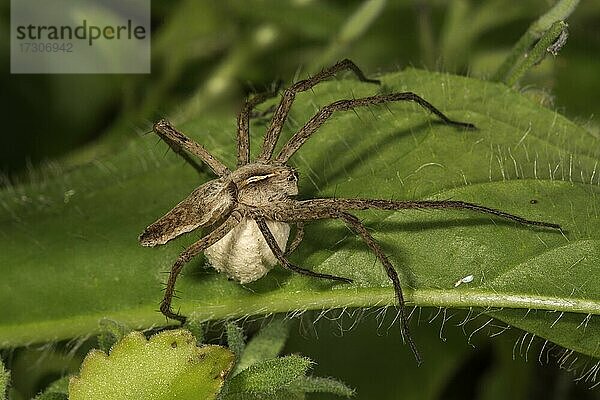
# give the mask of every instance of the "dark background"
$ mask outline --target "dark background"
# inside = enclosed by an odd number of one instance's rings
[[[553,0],[532,0],[520,2],[484,1],[389,1],[370,20],[364,16],[352,19],[361,6],[360,1],[175,1],[153,0],[152,5],[152,74],[145,75],[10,75],[8,34],[1,37],[2,141],[0,148],[0,171],[13,176],[21,176],[28,165],[34,166],[45,160],[63,157],[72,151],[99,142],[121,143],[149,126],[149,121],[169,113],[190,96],[200,96],[203,110],[226,106],[234,110],[245,94],[254,89],[262,89],[278,79],[288,81],[298,74],[302,76],[344,57],[350,57],[369,73],[392,71],[409,65],[483,77],[489,76],[530,23],[552,6]],[[549,57],[521,82],[523,90],[545,91],[551,105],[597,132],[600,59],[600,3],[584,0],[569,19],[571,37],[557,58]],[[8,33],[10,13],[9,1],[0,4],[0,23]],[[214,91],[204,85],[219,76],[224,89]],[[113,151],[120,146],[113,145],[102,150]],[[78,161],[89,161],[89,157],[79,157]]]

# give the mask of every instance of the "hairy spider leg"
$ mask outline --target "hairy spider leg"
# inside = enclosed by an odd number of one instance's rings
[[[160,139],[164,141],[169,147],[172,151],[181,157],[190,165],[200,174],[205,172],[203,165],[199,163],[186,152],[177,142],[173,141],[166,136],[158,135]]]
[[[153,125],[153,131],[171,147],[176,153],[180,155],[186,150],[199,158],[217,175],[221,177],[228,175],[232,172],[227,168],[228,167],[211,154],[201,145],[189,138],[181,132],[176,129],[165,119],[161,119]],[[185,160],[189,162],[189,157],[184,157]],[[195,163],[192,163],[192,166],[196,167]]]
[[[249,123],[250,118],[252,118],[252,112],[255,107],[270,98],[274,97],[279,90],[282,81],[278,81],[276,85],[272,91],[256,94],[246,100],[237,118],[237,167],[245,165],[250,162],[250,146]]]
[[[353,230],[359,235],[384,266],[387,274],[393,285],[395,294],[398,301],[398,305],[400,316],[402,336],[407,342],[418,364],[422,364],[422,359],[415,343],[409,330],[408,317],[406,311],[404,298],[398,274],[380,246],[356,216],[345,212],[340,212],[339,217]]]
[[[299,267],[289,262],[280,248],[275,238],[271,232],[264,218],[262,217],[256,217],[254,218],[263,236],[274,255],[284,268],[300,274],[312,277],[337,281],[348,283],[352,283],[352,279],[327,274],[319,273]]]
[[[384,266],[388,276],[392,282],[399,305],[402,328],[402,332],[418,362],[421,362],[421,358],[408,328],[408,319],[402,290],[398,276],[390,261],[385,255],[380,247],[359,219],[346,211],[353,210],[364,210],[372,208],[386,210],[423,209],[453,209],[474,211],[507,219],[525,225],[562,230],[559,224],[531,220],[498,210],[467,202],[446,200],[400,201],[369,199],[330,199],[324,198],[299,201],[290,200],[273,204],[273,211],[269,218],[285,222],[309,221],[323,219],[341,219],[360,235]],[[281,255],[280,263],[288,262]],[[266,240],[269,234],[268,229],[264,231]],[[323,279],[333,279],[324,275]],[[271,247],[274,253],[279,250]],[[332,280],[341,280],[338,276]],[[313,272],[310,276],[316,276]]]
[[[296,226],[296,230],[295,235],[292,241],[288,247],[285,253],[286,256],[292,253],[301,243],[304,237],[304,224],[301,222],[299,222],[295,224]]]
[[[331,198],[324,198],[322,199],[312,199],[295,202],[294,211],[299,210],[311,210],[317,213],[322,213],[331,209],[344,211],[353,210],[364,210],[372,208],[384,210],[429,209],[450,209],[467,210],[492,215],[519,223],[524,225],[535,226],[554,229],[561,231],[560,225],[553,223],[531,220],[515,215],[495,209],[468,202],[449,200],[430,200],[402,201],[371,199],[353,199]]]
[[[178,321],[184,324],[187,318],[181,314],[173,312],[171,305],[175,289],[176,281],[184,265],[188,262],[195,256],[199,254],[212,245],[220,240],[240,222],[242,218],[241,214],[237,211],[233,211],[227,219],[223,223],[208,234],[190,246],[182,253],[179,256],[171,268],[164,295],[160,305],[160,311],[167,317]]]
[[[340,100],[332,103],[318,111],[301,129],[297,131],[283,147],[274,161],[280,163],[286,163],[289,159],[310,137],[315,132],[328,120],[335,111],[346,111],[354,108],[399,101],[411,101],[428,110],[434,114],[445,123],[449,125],[470,129],[475,129],[474,124],[452,120],[431,104],[419,96],[411,92],[402,92],[383,95],[378,95],[356,99],[348,100]]]
[[[399,305],[402,333],[417,361],[420,365],[422,359],[415,344],[409,329],[408,320],[405,309],[405,302],[398,275],[391,263],[379,245],[362,224],[357,217],[342,211],[334,211],[325,218],[337,218],[341,219],[353,230],[358,234],[383,264],[387,274],[393,284],[395,292]],[[297,273],[312,277],[348,283],[352,283],[352,279],[332,275],[319,273],[302,268],[292,264],[287,260],[269,229],[264,218],[258,217],[255,219],[264,237],[272,251],[283,267]]]
[[[379,80],[367,78],[357,65],[348,59],[345,59],[332,66],[321,71],[315,75],[307,79],[299,81],[287,88],[284,92],[281,100],[272,118],[264,137],[262,150],[257,159],[258,162],[265,162],[271,159],[273,152],[279,138],[282,129],[294,100],[297,93],[309,90],[319,83],[332,77],[338,72],[345,70],[352,71],[360,81],[369,83],[380,84]]]

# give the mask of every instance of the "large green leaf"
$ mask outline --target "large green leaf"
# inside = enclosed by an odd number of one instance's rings
[[[544,108],[500,84],[414,70],[383,76],[384,90],[417,92],[454,118],[476,123],[478,131],[462,131],[437,123],[433,117],[412,104],[395,104],[339,114],[323,127],[291,161],[301,172],[301,197],[336,196],[406,199],[447,198],[475,202],[533,219],[560,223],[567,233],[537,229],[466,212],[442,211],[360,212],[400,272],[408,300],[419,306],[480,307],[505,321],[586,354],[600,356],[600,329],[597,316],[600,309],[600,222],[598,202],[600,191],[600,141],[556,112]],[[200,176],[173,155],[164,155],[166,146],[150,135],[134,141],[113,157],[70,171],[45,171],[30,185],[7,189],[0,193],[0,303],[4,305],[0,325],[0,343],[6,346],[71,337],[96,331],[99,318],[110,317],[141,328],[165,322],[157,310],[165,274],[178,253],[201,235],[198,231],[155,250],[137,244],[137,234],[210,176]],[[181,298],[173,305],[186,314],[194,313],[198,318],[218,318],[303,309],[395,304],[390,282],[374,256],[341,223],[333,221],[309,224],[305,241],[292,259],[299,265],[355,279],[354,285],[332,284],[276,270],[257,282],[242,286],[204,267],[202,256],[190,263],[178,284]],[[298,96],[284,137],[309,118],[320,106],[337,99],[374,94],[379,88],[350,79],[326,83]],[[234,165],[235,116],[201,115],[178,126],[230,165]],[[263,127],[253,126],[254,149],[258,146]],[[454,288],[456,280],[474,274],[474,281]]]

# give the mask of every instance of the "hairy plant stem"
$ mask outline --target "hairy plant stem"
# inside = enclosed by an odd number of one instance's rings
[[[565,20],[574,10],[579,3],[579,0],[560,0],[550,10],[535,21],[513,47],[509,55],[501,65],[491,79],[495,81],[507,82],[508,77],[511,76],[511,71],[520,64],[522,59],[527,56],[527,54],[534,44],[551,28],[554,23]]]
[[[360,291],[335,290],[319,293],[298,293],[284,301],[280,296],[265,295],[253,297],[246,297],[219,304],[200,304],[196,301],[181,301],[182,310],[191,311],[193,320],[206,320],[223,319],[264,313],[266,303],[270,313],[285,312],[295,309],[325,309],[345,307],[371,307],[395,305],[394,291],[390,288],[361,288]],[[584,299],[544,296],[525,294],[494,293],[486,291],[474,290],[419,289],[418,291],[407,291],[405,295],[408,304],[425,307],[494,308],[534,309],[595,315],[600,314],[600,309],[597,302]],[[52,340],[59,340],[101,332],[97,322],[105,315],[90,314],[85,316],[70,317],[60,321],[55,320],[23,324],[3,328],[0,332],[0,346],[5,347],[22,345],[39,339],[41,331],[52,332]],[[136,328],[164,324],[165,318],[153,307],[142,307],[137,309],[112,314],[112,318]],[[49,335],[45,340],[51,339]]]
[[[504,80],[505,83],[509,86],[514,86],[525,73],[535,65],[542,61],[543,59],[549,51],[550,46],[554,43],[564,34],[566,34],[568,25],[563,21],[557,21],[547,30],[531,51],[525,54],[517,65],[512,70]]]

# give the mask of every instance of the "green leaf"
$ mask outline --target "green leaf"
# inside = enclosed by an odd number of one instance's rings
[[[68,400],[68,389],[70,377],[66,376],[59,379],[50,384],[42,394],[36,396],[34,400]]]
[[[338,114],[313,136],[291,161],[301,172],[300,191],[302,198],[322,196],[410,199],[447,198],[474,202],[529,218],[562,224],[567,234],[524,226],[468,212],[446,211],[359,212],[399,271],[407,300],[419,306],[491,308],[497,317],[586,354],[599,356],[600,282],[592,277],[600,275],[600,219],[598,203],[600,192],[600,140],[556,112],[545,109],[501,84],[415,70],[382,76],[386,90],[416,92],[455,119],[474,122],[478,131],[460,131],[436,122],[435,118],[413,104],[394,104]],[[107,317],[141,328],[166,322],[157,309],[166,272],[181,250],[201,236],[197,231],[153,250],[137,244],[137,234],[211,176],[198,174],[174,155],[165,155],[166,146],[150,135],[134,141],[113,157],[70,171],[43,170],[31,185],[6,188],[0,195],[0,304],[4,305],[0,328],[0,344],[10,346],[97,333],[99,319]],[[305,267],[354,279],[355,284],[335,284],[292,274],[277,268],[257,282],[242,286],[207,268],[202,256],[187,265],[177,285],[179,296],[173,307],[199,320],[298,310],[395,304],[391,283],[371,252],[338,221],[308,224],[305,240],[290,260]],[[320,84],[314,91],[298,95],[283,138],[288,137],[322,105],[341,98],[368,96],[380,89],[349,79]],[[235,164],[235,115],[200,115],[178,126],[231,166]],[[253,151],[259,146],[264,127],[252,126]],[[557,313],[524,313],[527,309],[565,312],[557,322]],[[455,281],[472,274],[475,280],[455,288]],[[576,326],[585,320],[585,341]],[[511,309],[522,309],[521,317],[514,318]]]
[[[234,369],[233,374],[234,375],[250,366],[262,361],[275,358],[282,350],[288,337],[289,331],[289,321],[279,319],[275,319],[266,326],[261,329],[247,344],[245,350],[242,354],[240,359]]]
[[[292,355],[269,360],[255,364],[244,370],[229,380],[223,394],[223,399],[227,400],[242,399],[254,396],[274,394],[280,390],[286,389],[295,381],[302,377],[310,367],[311,363],[309,359],[294,355]]]
[[[331,378],[315,377],[309,376],[311,377],[302,377],[293,384],[302,392],[314,393],[315,392],[336,394],[336,395],[349,397],[353,395],[354,391],[343,383],[337,380]]]
[[[132,331],[131,329],[120,322],[108,319],[104,319],[99,322],[101,331],[98,337],[98,346],[101,350],[105,352],[109,352],[110,348],[117,342],[121,340],[125,335]]]
[[[159,333],[148,340],[139,332],[132,332],[116,345],[108,356],[101,351],[93,350],[87,355],[82,365],[79,377],[72,378],[69,387],[69,400],[83,399],[87,400],[98,399],[108,400],[119,399],[215,399],[223,384],[225,376],[233,366],[233,355],[228,349],[218,346],[197,347],[194,338],[188,330],[173,330]]]
[[[235,323],[230,321],[226,323],[226,330],[228,347],[234,354],[237,360],[243,354],[245,347],[245,341],[243,329]]]
[[[185,329],[189,330],[196,339],[196,343],[199,345],[205,343],[205,339],[206,329],[205,325],[198,320],[192,318],[187,320],[184,326]]]

